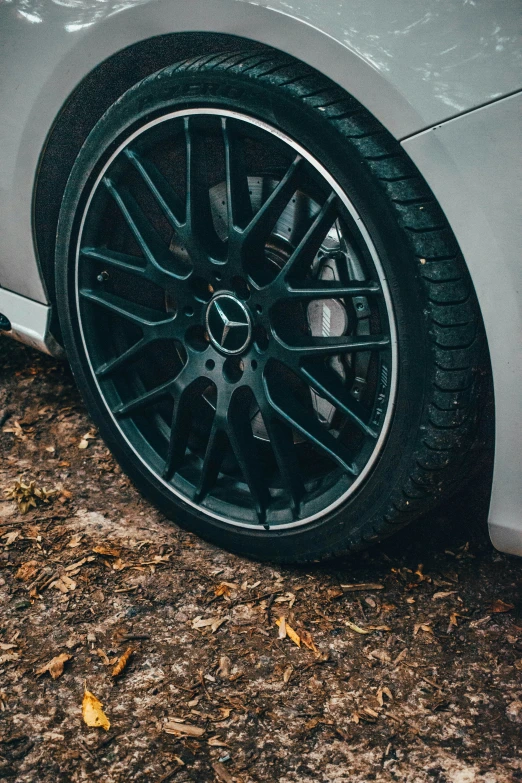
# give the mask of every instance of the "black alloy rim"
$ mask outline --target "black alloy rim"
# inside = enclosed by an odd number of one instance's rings
[[[205,514],[234,525],[271,529],[302,525],[325,514],[353,493],[377,461],[390,423],[395,389],[396,360],[393,316],[385,279],[372,241],[347,196],[313,157],[279,132],[251,118],[227,112],[207,109],[164,116],[139,129],[106,163],[91,194],[83,216],[77,255],[77,302],[81,334],[95,382],[121,434],[148,469],[176,495]]]

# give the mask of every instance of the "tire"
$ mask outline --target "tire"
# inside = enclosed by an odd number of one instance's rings
[[[77,158],[63,198],[57,238],[57,304],[67,355],[90,414],[120,464],[140,490],[181,526],[224,548],[262,560],[303,562],[364,548],[429,510],[462,483],[477,430],[484,342],[478,305],[456,241],[432,193],[398,143],[362,106],[331,82],[305,66],[278,54],[239,53],[187,59],[148,77],[124,94],[96,124]],[[300,284],[308,297],[314,285],[333,289],[326,329],[324,300],[296,300]],[[325,227],[328,188],[335,221],[318,248],[312,226]],[[302,177],[291,201],[283,183],[294,162]],[[346,352],[324,358],[328,340]],[[192,173],[189,189],[179,173],[186,165]],[[280,302],[275,296],[275,279],[286,286]],[[354,349],[353,343],[366,339],[376,348]],[[288,281],[301,262],[302,282]],[[157,384],[167,386],[164,399],[156,396]],[[219,152],[219,124],[224,130],[223,152]],[[303,367],[315,382],[303,386]],[[287,219],[291,239],[280,236]],[[144,261],[148,247],[156,262]],[[181,220],[183,198],[190,205]],[[324,352],[314,360],[311,349]]]

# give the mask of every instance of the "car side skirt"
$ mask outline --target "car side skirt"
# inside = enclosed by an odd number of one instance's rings
[[[63,350],[50,333],[51,307],[19,295],[5,289],[0,289],[0,311],[1,321],[11,326],[1,333],[28,345],[38,350],[57,357],[62,357],[64,354]]]

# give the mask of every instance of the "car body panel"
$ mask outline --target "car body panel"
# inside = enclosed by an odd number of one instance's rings
[[[425,176],[455,232],[475,286],[486,329],[493,373],[495,401],[495,460],[490,512],[490,534],[495,547],[522,556],[522,245],[521,240],[522,190],[520,183],[522,168],[521,126],[522,122],[522,92],[431,129],[403,142],[403,146]]]
[[[118,0],[6,0],[0,8],[0,102],[3,122],[0,128],[0,287],[0,309],[21,308],[12,320],[18,337],[59,353],[49,334],[50,312],[48,296],[37,266],[32,230],[34,188],[40,160],[50,132],[66,101],[86,76],[103,61],[135,43],[169,33],[206,32],[230,34],[286,51],[337,82],[371,111],[404,146],[436,194],[454,230],[469,267],[483,313],[492,361],[496,400],[496,452],[491,518],[493,540],[499,548],[522,554],[522,527],[517,518],[522,482],[522,469],[518,452],[522,366],[520,361],[521,309],[519,248],[521,191],[516,166],[522,72],[522,52],[519,44],[520,0],[422,0],[417,5],[408,0],[129,0],[123,4]]]
[[[0,313],[9,321],[11,328],[8,335],[43,352],[55,355],[63,355],[63,350],[52,338],[49,330],[51,318],[51,307],[5,289],[0,289]]]
[[[522,54],[515,35],[521,8],[517,1],[482,0],[478,3],[464,0],[449,4],[441,0],[423,0],[414,10],[410,0],[336,0],[330,3],[313,0],[146,0],[75,0],[74,4],[48,0],[12,0],[0,6],[0,102],[3,120],[0,130],[0,258],[10,259],[0,267],[0,285],[37,301],[47,302],[45,287],[35,269],[31,233],[31,200],[38,161],[50,129],[66,100],[86,75],[103,60],[136,42],[167,33],[203,31],[236,35],[281,49],[302,60],[336,81],[371,111],[397,139],[404,138],[449,117],[522,88]]]

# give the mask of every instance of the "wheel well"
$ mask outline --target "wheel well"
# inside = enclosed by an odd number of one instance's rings
[[[140,42],[122,50],[98,65],[82,81],[66,101],[49,134],[39,164],[34,194],[34,230],[37,260],[51,300],[55,300],[54,262],[56,231],[62,198],[69,175],[75,160],[87,136],[103,114],[124,92],[147,76],[181,59],[221,51],[234,51],[238,49],[266,50],[271,51],[267,46],[248,39],[226,34],[192,33],[178,33],[154,37]],[[53,332],[58,334],[58,326],[55,322]]]

